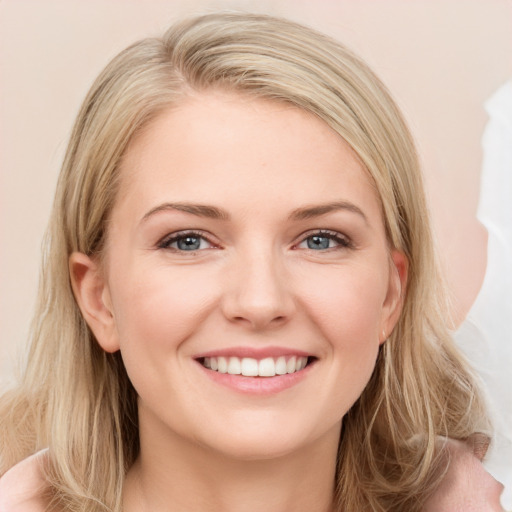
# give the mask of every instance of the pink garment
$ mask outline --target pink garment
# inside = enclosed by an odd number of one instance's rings
[[[6,472],[0,479],[0,512],[45,512],[46,508],[43,493],[48,488],[42,472],[42,463],[47,454],[47,450],[42,450],[19,463]]]
[[[494,479],[485,469],[480,460],[486,453],[479,453],[478,447],[471,448],[470,444],[464,442],[448,439],[443,442],[444,448],[449,453],[450,463],[447,472],[433,496],[432,495],[423,508],[421,512],[504,512],[499,500],[503,490],[503,485]]]
[[[490,474],[486,472],[479,460],[471,451],[465,443],[449,440],[446,445],[446,449],[450,452],[451,462],[447,474],[436,493],[429,499],[422,512],[499,512],[503,510],[499,503],[499,498],[503,488]],[[45,512],[46,508],[43,496],[44,491],[47,487],[41,468],[42,462],[48,451],[44,450],[24,460],[9,470],[0,480],[0,512]]]

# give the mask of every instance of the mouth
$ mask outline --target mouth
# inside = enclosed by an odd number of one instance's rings
[[[293,356],[266,357],[259,359],[248,357],[225,356],[213,357],[204,357],[197,359],[200,364],[207,369],[221,374],[240,375],[246,377],[272,377],[298,373],[315,362],[316,358],[311,356]]]

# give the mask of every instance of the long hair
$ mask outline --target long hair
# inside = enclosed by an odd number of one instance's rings
[[[120,162],[132,138],[162,111],[178,104],[190,92],[215,88],[297,106],[321,118],[352,147],[368,172],[380,198],[389,246],[404,252],[408,261],[408,284],[402,293],[403,311],[396,327],[381,348],[374,373],[363,394],[344,418],[339,448],[335,498],[337,511],[417,511],[439,477],[440,458],[436,443],[443,437],[462,439],[489,429],[485,408],[471,371],[452,342],[447,324],[447,307],[434,253],[420,169],[412,137],[398,109],[386,89],[366,64],[338,42],[301,25],[269,16],[223,13],[185,20],[170,28],[162,38],[147,38],[120,52],[97,78],[79,111],[64,161],[45,242],[39,295],[27,368],[20,386],[2,397],[0,404],[0,474],[24,457],[46,446],[50,447],[47,473],[55,502],[72,511],[120,511],[124,476],[139,452],[136,393],[129,380],[119,353],[103,353],[80,313],[70,285],[68,258],[74,250],[101,257],[111,209],[117,194]]]

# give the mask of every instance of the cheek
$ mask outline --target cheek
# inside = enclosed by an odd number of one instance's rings
[[[132,353],[139,357],[153,357],[157,360],[167,350],[174,350],[191,334],[208,314],[217,299],[218,286],[213,286],[211,273],[201,272],[193,268],[171,269],[165,266],[135,269],[127,274],[130,279],[113,279],[113,302],[119,338],[124,357]]]
[[[372,375],[378,354],[383,305],[388,289],[382,276],[387,272],[378,272],[381,267],[369,265],[349,268],[339,268],[336,272],[316,273],[315,282],[307,286],[308,294],[304,293],[304,307],[308,312],[307,316],[313,323],[319,335],[326,341],[323,355],[328,363],[323,380],[323,387],[318,393],[318,400],[329,404],[333,420],[340,420],[360,396]]]
[[[189,345],[187,341],[193,338],[194,333],[210,314],[213,305],[216,301],[215,291],[219,287],[212,286],[208,281],[211,277],[191,268],[174,269],[164,266],[141,267],[125,274],[131,277],[126,279],[113,280],[113,301],[121,353],[128,375],[142,402],[146,404],[152,404],[150,408],[156,410],[164,403],[169,410],[176,410],[185,407],[181,400],[191,394],[190,382],[182,379],[175,380],[177,375],[183,375],[183,365]],[[170,393],[170,389],[181,389],[181,394]]]
[[[367,342],[378,343],[387,288],[385,280],[386,272],[380,270],[380,266],[368,264],[351,267],[344,267],[326,272],[318,272],[310,283],[305,282],[302,295],[304,307],[308,310],[308,314],[322,331],[325,338],[331,341],[332,345],[348,345],[347,348],[359,348]]]

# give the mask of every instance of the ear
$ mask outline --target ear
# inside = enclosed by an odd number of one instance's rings
[[[399,319],[403,306],[408,275],[408,261],[405,255],[401,252],[397,250],[393,250],[390,255],[390,268],[388,289],[385,301],[383,307],[382,325],[379,340],[382,345],[390,335]]]
[[[74,252],[69,258],[69,268],[73,292],[80,309],[85,320],[94,334],[100,346],[107,352],[112,353],[120,349],[109,289],[103,274],[98,264],[91,257],[79,252]]]

